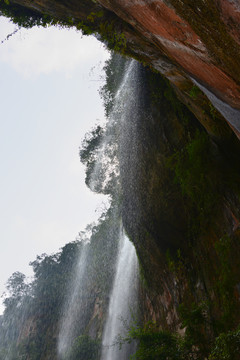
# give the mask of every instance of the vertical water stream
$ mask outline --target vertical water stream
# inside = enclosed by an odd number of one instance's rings
[[[118,345],[114,345],[116,339],[119,334],[124,335],[127,326],[131,320],[131,316],[136,310],[135,304],[137,297],[138,269],[138,263],[135,249],[133,245],[129,240],[122,229],[120,236],[119,252],[116,267],[116,272],[112,292],[110,298],[107,321],[105,325],[105,330],[103,335],[101,360],[127,360],[134,351],[135,349],[135,344],[125,344],[119,349]]]
[[[236,109],[233,108],[226,103],[225,103],[218,98],[209,90],[202,85],[197,81],[195,79],[191,78],[191,79],[203,92],[208,98],[213,105],[223,116],[232,126],[234,128],[239,132],[240,132],[240,110]]]
[[[79,317],[79,306],[80,308],[79,300],[82,296],[84,291],[84,277],[86,270],[86,266],[88,254],[88,248],[85,243],[82,247],[81,251],[75,271],[72,278],[71,284],[69,284],[69,295],[68,300],[65,304],[63,311],[62,316],[58,338],[58,354],[60,359],[64,359],[71,346],[75,333],[75,328],[78,324],[77,325],[76,321]]]
[[[120,225],[119,234],[119,242],[117,260],[115,266],[115,273],[112,288],[110,295],[108,312],[106,322],[104,326],[102,341],[101,360],[127,360],[135,350],[135,344],[124,344],[120,351],[118,345],[113,346],[118,335],[124,336],[126,329],[132,319],[132,314],[136,316],[137,310],[138,274],[138,262],[135,249],[133,245],[125,234],[124,229]],[[92,190],[100,192],[107,193],[105,190],[113,178],[114,189],[112,191],[117,194],[121,193],[119,176],[120,172],[119,159],[119,154],[121,147],[124,147],[124,133],[126,130],[126,123],[131,121],[133,106],[137,102],[138,88],[137,80],[138,72],[138,65],[136,61],[127,61],[124,72],[118,88],[114,97],[112,110],[109,116],[104,136],[98,149],[96,157],[95,165],[92,171],[89,185]],[[78,295],[84,292],[84,279],[87,275],[85,270],[87,265],[88,259],[87,246],[83,246],[76,273],[73,278],[69,293],[69,298],[63,312],[58,341],[58,349],[59,359],[65,359],[74,339],[75,329],[79,325],[79,308],[81,312],[81,304],[77,304],[82,297]],[[84,308],[82,305],[82,310],[84,313]]]
[[[131,318],[137,311],[136,301],[137,297],[138,271],[138,262],[135,249],[132,243],[130,242],[123,229],[120,230],[120,235],[119,251],[116,266],[116,271],[110,299],[107,320],[105,325],[102,343],[102,349],[101,360],[127,360],[135,350],[135,344],[124,344],[119,350],[119,346],[115,343],[119,335],[124,336],[127,326],[131,323]],[[138,104],[138,64],[134,60],[128,63],[124,78],[115,97],[113,110],[111,115],[112,121],[117,120],[120,128],[118,142],[118,156],[120,156],[121,148],[125,146],[125,137],[124,132],[128,131],[128,124],[134,120],[133,111],[138,112],[139,108],[135,105]],[[132,142],[132,147],[135,145]]]

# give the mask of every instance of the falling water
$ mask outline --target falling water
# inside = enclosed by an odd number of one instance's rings
[[[109,116],[104,136],[102,140],[101,145],[98,150],[97,157],[94,168],[91,175],[90,186],[91,190],[99,192],[106,193],[106,189],[114,176],[117,180],[114,184],[115,188],[115,192],[119,192],[119,147],[121,147],[119,140],[122,134],[123,128],[123,124],[130,110],[131,105],[135,101],[136,91],[136,84],[133,86],[136,70],[137,62],[133,60],[131,61],[127,61],[125,65],[124,76],[115,95],[113,107]],[[118,61],[122,61],[120,57]]]
[[[194,83],[202,90],[214,106],[223,116],[239,133],[240,131],[240,110],[232,108],[232,107],[222,101],[214,95],[211,91],[207,89],[193,78],[191,78]]]
[[[135,344],[124,344],[120,351],[118,345],[113,346],[117,336],[124,336],[127,327],[130,323],[132,315],[137,313],[138,267],[138,262],[134,246],[129,240],[121,226],[121,230],[119,230],[119,245],[114,278],[110,298],[107,318],[103,334],[101,360],[127,360],[131,354],[135,351]],[[89,185],[92,190],[98,192],[107,193],[106,189],[110,186],[114,186],[115,195],[120,192],[119,169],[119,151],[123,145],[122,141],[127,127],[123,125],[130,119],[132,108],[137,101],[138,84],[136,80],[137,74],[137,61],[127,61],[125,67],[124,75],[114,98],[114,103],[108,121],[102,141],[99,147]],[[73,340],[76,335],[76,326],[79,326],[79,310],[81,313],[81,304],[76,305],[81,297],[79,294],[84,293],[84,280],[87,276],[86,269],[88,258],[88,246],[84,246],[82,250],[78,265],[69,291],[70,295],[69,299],[64,309],[63,317],[61,323],[58,344],[58,353],[60,359],[64,359],[72,345]]]
[[[102,346],[102,351],[101,360],[127,360],[129,356],[135,349],[135,345],[124,344],[119,350],[118,344],[114,344],[118,335],[124,335],[126,328],[129,324],[131,319],[131,312],[133,315],[136,310],[135,305],[137,293],[138,273],[138,262],[134,246],[129,240],[123,230],[121,233],[119,252],[116,267],[116,272],[112,292],[111,294],[107,320],[103,337]]]
[[[107,318],[103,335],[101,360],[127,360],[131,354],[135,351],[135,344],[124,344],[120,349],[116,341],[119,335],[124,337],[127,328],[131,321],[131,316],[137,312],[137,308],[136,304],[137,298],[138,270],[138,263],[135,249],[133,245],[129,240],[124,231],[121,228],[120,235],[119,251],[116,266],[115,277],[111,294]],[[110,118],[112,123],[117,122],[119,128],[118,135],[118,156],[124,144],[124,132],[128,130],[128,123],[134,121],[132,114],[132,109],[136,110],[140,109],[136,105],[138,102],[138,65],[136,61],[132,61],[127,64],[124,78],[114,98],[114,104]],[[132,142],[132,147],[135,145]]]
[[[75,327],[77,326],[76,321],[79,317],[79,300],[81,297],[81,293],[84,292],[84,284],[83,284],[88,254],[88,248],[87,244],[83,244],[81,251],[75,271],[73,275],[72,281],[68,290],[70,295],[66,304],[64,308],[60,325],[60,329],[58,339],[58,354],[60,359],[63,359],[66,355],[70,348],[75,335]]]

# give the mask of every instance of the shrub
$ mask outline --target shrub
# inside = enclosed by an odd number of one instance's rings
[[[138,341],[138,348],[136,352],[130,359],[147,360],[184,360],[184,349],[182,345],[182,340],[178,335],[165,331],[159,331],[155,323],[149,322],[142,327],[138,326],[131,326],[129,330],[126,338],[122,339],[122,342],[126,342],[130,343],[133,341]]]
[[[87,335],[82,335],[77,338],[76,338],[70,351],[67,357],[67,360],[77,360],[75,359],[82,360],[96,360],[98,356],[100,348],[100,344],[99,341],[93,339]]]
[[[232,331],[228,331],[230,332],[220,334],[216,339],[214,347],[210,355],[209,360],[239,360],[240,358],[240,328],[236,329],[238,330]]]

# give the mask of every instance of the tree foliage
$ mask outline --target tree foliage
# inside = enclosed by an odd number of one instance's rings
[[[7,354],[9,360],[21,359],[38,360],[45,356],[56,358],[58,328],[64,306],[72,292],[71,285],[77,270],[78,260],[82,253],[83,247],[87,247],[87,256],[85,276],[82,287],[76,295],[77,310],[74,318],[76,330],[73,334],[73,341],[70,360],[85,358],[87,351],[89,359],[97,359],[98,347],[98,340],[88,336],[88,326],[94,312],[95,303],[97,298],[106,307],[115,269],[115,261],[117,253],[119,232],[119,214],[117,208],[113,205],[101,217],[98,223],[87,227],[85,231],[80,232],[78,240],[67,244],[57,253],[50,255],[42,254],[29,264],[33,267],[34,277],[31,282],[27,282],[24,274],[16,272],[8,279],[4,303],[5,307],[4,315],[0,318],[0,354]],[[96,326],[101,327],[101,322]]]
[[[240,330],[239,326],[236,330],[227,332],[228,333],[221,333],[216,340],[212,351],[210,355],[209,360],[238,360],[240,356]]]
[[[128,61],[119,55],[112,52],[110,59],[106,63],[104,67],[105,75],[106,79],[105,84],[100,90],[100,94],[103,100],[106,118],[106,123],[102,128],[98,125],[89,132],[86,135],[81,145],[79,154],[82,162],[86,167],[86,183],[90,188],[92,190],[98,193],[108,194],[112,198],[118,198],[120,193],[119,180],[119,142],[121,122],[121,109],[114,107],[119,88],[124,75],[125,68]]]
[[[99,93],[103,101],[104,108],[106,117],[109,118],[113,109],[114,103],[114,99],[121,82],[124,74],[127,61],[126,59],[118,54],[112,52],[110,58],[106,61],[103,69],[105,73],[105,81],[104,85],[100,88]]]
[[[45,27],[48,25],[53,25],[57,23],[57,21],[52,18],[53,17],[48,16],[14,3],[10,3],[9,1],[5,0],[0,0],[0,15],[10,18],[13,23],[21,27],[30,28],[34,26],[41,26]]]

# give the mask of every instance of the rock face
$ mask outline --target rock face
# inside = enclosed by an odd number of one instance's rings
[[[230,1],[178,1],[170,0],[140,1],[136,0],[131,2],[126,0],[110,1],[100,0],[102,4],[110,9],[134,27],[149,44],[151,52],[145,52],[146,62],[151,65],[165,76],[174,84],[183,91],[189,87],[189,76],[193,77],[225,102],[239,109],[240,104],[239,69],[240,62],[239,41],[239,27],[238,23],[239,13],[239,5]]]
[[[109,1],[101,0],[100,2],[116,13],[126,21],[131,24],[151,43],[153,48],[158,48],[159,54],[165,55],[173,65],[177,64],[185,73],[194,77],[211,89],[219,96],[230,104],[239,108],[239,77],[237,69],[239,68],[239,27],[237,24],[239,16],[239,6],[229,1],[214,2],[206,1],[184,1],[180,2],[171,0],[167,1],[160,0],[150,1],[136,0],[131,2],[127,0]],[[152,65],[160,71],[161,66],[156,63]],[[164,75],[168,75],[168,70]]]
[[[142,83],[144,87],[142,94],[143,111],[137,122],[127,131],[123,156],[125,160],[121,162],[121,179],[123,191],[123,221],[125,229],[136,247],[146,284],[141,291],[144,321],[155,320],[164,328],[180,332],[181,322],[178,309],[183,305],[189,315],[195,306],[204,306],[204,322],[202,334],[208,347],[213,337],[224,331],[235,328],[240,320],[240,294],[239,290],[240,272],[240,181],[240,143],[240,71],[240,6],[238,0],[100,0],[96,1],[82,0],[12,0],[11,3],[18,4],[40,13],[45,13],[70,25],[74,25],[86,32],[98,33],[101,39],[117,50],[134,57],[161,73],[167,80],[142,69]],[[234,108],[234,122],[227,116],[220,114],[208,99],[212,96]],[[102,314],[95,303],[94,314]],[[128,156],[134,149],[136,156]]]
[[[234,328],[240,319],[239,273],[240,245],[239,221],[240,217],[239,159],[240,150],[238,145],[235,149],[235,156],[229,154],[224,145],[212,140],[193,114],[177,100],[171,88],[160,76],[142,69],[140,83],[143,87],[140,103],[142,107],[139,117],[134,125],[131,118],[128,122],[128,129],[125,133],[125,144],[121,171],[123,190],[123,222],[126,230],[136,247],[146,282],[141,294],[144,308],[143,312],[145,321],[154,320],[165,329],[181,331],[179,309],[184,306],[190,314],[192,306],[206,304],[205,313],[207,320],[205,325],[206,347],[210,344],[213,335]]]
[[[185,0],[181,1],[175,0],[108,0],[88,1],[40,0],[14,0],[11,2],[16,3],[62,20],[72,19],[73,24],[78,24],[80,20],[89,23],[93,30],[99,32],[102,36],[106,28],[106,24],[112,24],[111,34],[115,32],[124,36],[126,48],[125,52],[150,65],[170,80],[187,97],[193,85],[190,76],[195,79],[222,100],[236,109],[240,109],[240,28],[239,23],[240,17],[239,2],[230,0]],[[93,20],[89,15],[101,12],[101,18],[97,17]],[[233,125],[235,132],[239,135],[238,126]],[[184,99],[187,105],[188,100]]]

